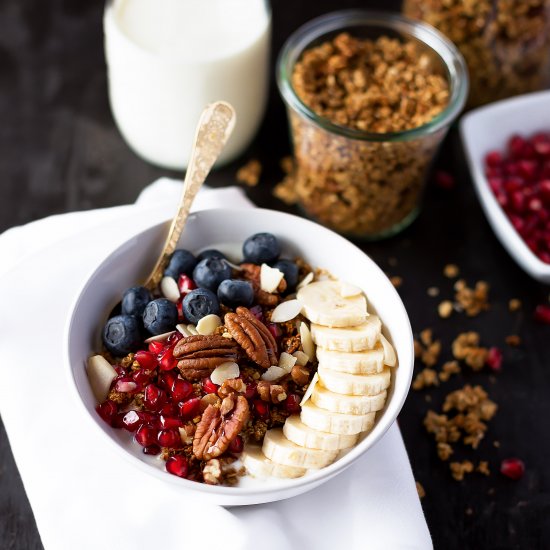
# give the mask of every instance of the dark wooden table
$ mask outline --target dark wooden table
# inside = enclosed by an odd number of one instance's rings
[[[549,288],[532,281],[509,257],[491,231],[481,211],[468,176],[457,133],[453,127],[436,164],[454,174],[458,185],[452,192],[429,186],[422,215],[412,227],[391,240],[362,246],[389,274],[404,278],[400,290],[416,333],[429,326],[443,342],[445,358],[450,357],[449,346],[458,332],[477,329],[486,345],[497,345],[504,350],[503,372],[493,377],[489,372],[464,373],[431,392],[432,402],[427,403],[424,392],[412,392],[399,418],[415,476],[427,490],[423,505],[436,548],[453,549],[533,549],[550,547],[550,443],[548,425],[550,412],[550,327],[534,323],[531,315],[536,304],[547,301]],[[90,0],[0,0],[0,230],[56,213],[114,205],[132,202],[144,186],[160,175],[175,175],[144,163],[129,150],[114,125],[107,101],[101,21],[103,2]],[[493,474],[487,478],[475,473],[459,484],[451,478],[447,465],[438,460],[434,445],[423,429],[422,420],[428,408],[439,408],[446,393],[467,383],[483,384],[500,409],[478,451],[463,456],[489,460]],[[273,84],[267,115],[253,146],[238,162],[212,175],[208,183],[217,186],[233,184],[236,168],[253,155],[265,165],[261,185],[246,192],[260,206],[289,210],[271,195],[271,189],[281,176],[278,162],[289,150],[284,109]],[[0,549],[31,550],[43,548],[4,430],[0,425]],[[469,283],[484,279],[491,284],[491,309],[472,320],[458,314],[442,322],[435,311],[439,298],[429,298],[426,288],[437,285],[444,297],[452,296],[452,282],[442,276],[442,267],[449,262],[457,263]],[[291,3],[273,0],[274,56],[289,33],[311,17],[337,8],[363,6],[366,2],[346,0],[297,0]],[[497,472],[501,458],[518,455],[526,462],[526,475],[518,482],[509,481]],[[508,334],[520,334],[523,345],[512,350],[503,343]],[[506,310],[509,298],[522,299],[522,311],[512,315]],[[372,1],[369,7],[398,8],[399,1]]]

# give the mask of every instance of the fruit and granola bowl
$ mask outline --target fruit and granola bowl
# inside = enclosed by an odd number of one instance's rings
[[[89,278],[76,301],[68,327],[68,363],[78,396],[88,415],[129,460],[147,472],[219,504],[250,504],[287,498],[313,488],[349,466],[381,437],[397,416],[407,394],[412,374],[413,348],[409,321],[401,300],[386,276],[364,253],[338,235],[310,221],[274,211],[216,209],[193,214],[157,288],[140,286],[155,260],[167,227],[161,223],[141,232],[110,254]]]

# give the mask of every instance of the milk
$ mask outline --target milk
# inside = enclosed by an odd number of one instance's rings
[[[206,104],[216,100],[226,100],[236,108],[237,124],[219,160],[221,164],[238,156],[249,144],[258,128],[266,106],[271,20],[269,8],[265,0],[117,0],[107,5],[104,17],[105,48],[108,71],[110,103],[115,120],[125,140],[137,154],[154,164],[173,169],[186,168],[199,115]]]

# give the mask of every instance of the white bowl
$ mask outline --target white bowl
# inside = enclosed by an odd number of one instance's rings
[[[101,328],[110,310],[119,300],[125,289],[144,280],[159,253],[170,222],[155,225],[134,236],[107,257],[88,278],[74,304],[66,332],[66,362],[72,387],[76,390],[76,398],[83,407],[87,421],[83,420],[83,430],[91,422],[122,455],[146,474],[158,477],[159,481],[177,485],[184,491],[192,491],[193,497],[223,505],[237,505],[263,503],[286,498],[311,490],[347,468],[380,439],[395,420],[407,396],[412,376],[414,358],[412,333],[408,317],[400,297],[381,269],[358,248],[337,234],[313,222],[281,212],[259,209],[242,210],[214,209],[197,212],[190,216],[179,245],[194,251],[223,242],[241,244],[249,235],[262,231],[271,232],[279,237],[286,257],[301,256],[314,266],[324,267],[336,275],[362,288],[368,297],[370,311],[379,314],[385,327],[385,334],[393,343],[399,358],[399,366],[392,371],[392,382],[385,409],[379,413],[374,429],[349,453],[333,464],[305,477],[293,480],[272,480],[259,486],[229,487],[211,486],[179,478],[165,472],[161,460],[144,456],[126,431],[113,429],[102,421],[94,409],[96,404],[85,371],[85,361],[95,351],[99,350]]]
[[[550,265],[543,262],[531,251],[512,225],[490,188],[484,170],[484,159],[486,154],[493,150],[505,150],[508,139],[514,134],[529,136],[537,132],[550,130],[550,91],[543,91],[500,101],[472,111],[464,116],[460,123],[460,131],[475,188],[486,216],[498,238],[518,264],[532,277],[544,283],[550,283]]]

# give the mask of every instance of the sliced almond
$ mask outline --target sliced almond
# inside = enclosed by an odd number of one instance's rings
[[[193,439],[193,435],[188,435],[186,430],[183,426],[178,428],[179,431],[181,440],[184,445],[188,445],[192,443]]]
[[[303,352],[308,356],[310,361],[314,360],[315,356],[315,347],[311,335],[309,328],[305,322],[301,322],[299,332],[300,330],[300,335]]]
[[[284,276],[284,273],[278,269],[270,267],[266,264],[262,264],[260,272],[260,286],[263,291],[270,293],[272,293],[276,290]]]
[[[225,380],[236,378],[240,375],[240,370],[238,364],[233,362],[228,361],[223,363],[214,369],[210,376],[212,382],[217,385],[222,385]]]
[[[316,372],[313,377],[300,403],[300,406],[303,406],[306,401],[310,398],[312,394],[316,384],[318,383],[319,379],[318,373]]]
[[[176,328],[184,337],[188,337],[192,335],[192,333],[187,329],[187,325],[182,324],[178,324],[177,326],[176,324]]]
[[[340,295],[345,298],[351,297],[359,295],[363,293],[362,289],[356,286],[346,282],[340,281]]]
[[[297,286],[297,290],[298,290],[309,284],[313,281],[314,277],[314,273],[313,272],[309,272],[304,278]]]
[[[169,331],[171,332],[164,333],[157,335],[152,336],[143,341],[146,343],[150,343],[154,341],[163,341],[167,340],[170,336],[176,332],[177,331]]]
[[[297,362],[297,358],[285,352],[282,352],[280,356],[279,362],[278,366],[285,370],[288,373],[296,363]]]
[[[107,399],[112,381],[117,377],[117,373],[113,366],[101,355],[94,355],[88,359],[86,367],[87,374],[93,394],[98,402],[101,403]]]
[[[199,334],[196,327],[192,324],[188,324],[186,328],[191,334],[192,335],[197,335]]]
[[[199,320],[196,327],[198,334],[203,335],[209,335],[213,334],[217,327],[221,326],[222,322],[219,316],[215,314],[209,314]]]
[[[388,366],[392,367],[396,366],[397,361],[397,357],[395,351],[393,347],[387,339],[380,333],[380,340],[382,344],[383,348],[384,356],[384,364]]]
[[[288,373],[286,370],[278,366],[271,366],[261,376],[262,380],[267,381],[273,381],[277,380]]]
[[[173,302],[177,302],[180,298],[180,294],[179,289],[177,283],[171,276],[166,276],[161,279],[160,288],[161,292],[164,297]]]
[[[291,354],[297,359],[296,363],[300,366],[305,366],[309,361],[309,357],[307,354],[300,350],[299,350]]]
[[[302,304],[296,299],[288,300],[279,304],[272,312],[270,321],[276,323],[281,323],[289,321],[295,318],[300,314],[302,309]]]

